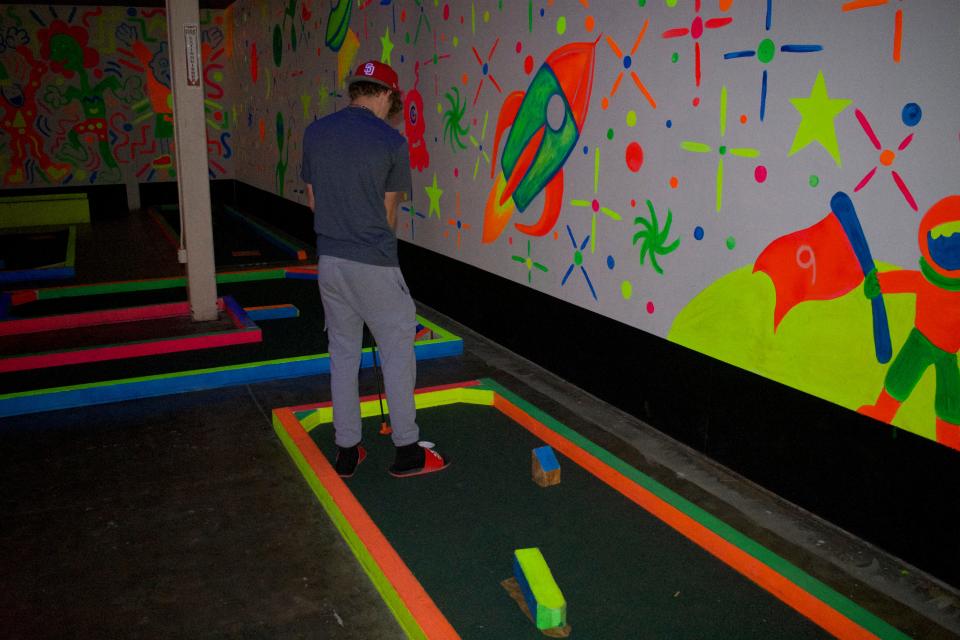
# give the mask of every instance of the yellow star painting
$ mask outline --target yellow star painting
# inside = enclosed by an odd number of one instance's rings
[[[835,118],[851,104],[852,100],[829,98],[825,80],[821,69],[807,98],[791,98],[790,101],[801,115],[801,120],[788,155],[791,156],[813,142],[818,142],[833,158],[838,167],[842,166],[839,144],[836,137]]]

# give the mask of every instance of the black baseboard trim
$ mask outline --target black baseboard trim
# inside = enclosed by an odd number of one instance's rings
[[[960,519],[960,453],[927,439],[865,417],[831,403],[712,358],[482,270],[405,242],[400,243],[401,264],[413,297],[700,452],[751,481],[948,583],[960,586],[960,550],[952,523]]]

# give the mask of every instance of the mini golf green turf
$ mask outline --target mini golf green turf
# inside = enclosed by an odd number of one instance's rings
[[[385,473],[394,455],[391,441],[378,434],[379,417],[374,399],[364,403],[367,458],[342,489],[353,495],[461,638],[543,638],[500,584],[512,575],[512,551],[526,547],[540,547],[567,603],[567,620],[574,638],[824,638],[831,634],[781,600],[751,580],[697,544],[688,536],[625,496],[560,452],[561,484],[543,489],[532,481],[531,451],[545,442],[493,406],[469,403],[444,404],[418,410],[421,438],[438,443],[436,448],[453,459],[449,470],[421,478],[395,479]],[[759,558],[765,572],[784,582],[808,604],[826,610],[848,634],[853,627],[864,637],[905,638],[894,628],[606,452],[533,408],[538,420],[559,425],[547,427],[581,455],[585,450],[717,535],[754,563]],[[311,486],[396,614],[398,597],[382,586],[384,579],[368,565],[381,548],[337,488],[340,480],[306,449],[313,447],[326,461],[334,458],[332,425],[310,423],[311,410],[304,407],[274,411],[274,426]],[[398,615],[411,637],[426,637],[415,630]],[[294,435],[293,428],[310,430],[306,440]],[[476,389],[498,385],[488,380]]]
[[[388,439],[377,440],[378,416],[366,421],[369,457],[347,485],[463,638],[542,638],[499,583],[512,575],[512,552],[518,548],[539,547],[568,603],[568,621],[576,638],[823,638],[829,635],[580,468],[561,457],[561,484],[544,489],[532,482],[530,451],[543,443],[492,407],[460,404],[421,410],[418,420],[425,438],[437,441],[439,450],[452,456],[452,467],[435,476],[399,481],[385,473],[394,453]],[[329,459],[334,455],[331,431],[319,428],[312,433]]]

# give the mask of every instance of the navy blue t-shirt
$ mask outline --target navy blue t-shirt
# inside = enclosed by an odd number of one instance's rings
[[[396,235],[387,223],[384,201],[385,192],[410,192],[412,188],[406,139],[370,110],[358,107],[345,107],[310,124],[304,133],[301,178],[312,186],[315,198],[314,227],[317,237],[317,253],[380,266],[398,266]]]

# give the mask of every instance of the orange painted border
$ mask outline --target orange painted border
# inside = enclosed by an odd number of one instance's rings
[[[321,452],[293,414],[293,409],[275,409],[277,417],[313,472],[334,501],[357,535],[427,637],[433,640],[452,640],[460,637],[398,554]],[[312,405],[313,408],[324,405]]]
[[[583,449],[547,427],[521,409],[498,394],[494,393],[494,407],[607,484],[702,548],[770,593],[830,633],[840,638],[874,639],[878,637],[798,586],[783,576],[656,496]]]
[[[482,379],[421,389],[417,393],[478,386],[491,392],[493,407],[540,439],[562,453],[603,482],[799,613],[838,638],[876,639],[881,637],[731,542],[556,431],[552,429],[493,389],[485,386]],[[428,638],[454,638],[459,637],[376,525],[321,453],[295,416],[294,412],[330,406],[330,402],[274,410],[283,425],[311,468],[330,495],[383,574]],[[365,400],[376,398],[368,395]]]

